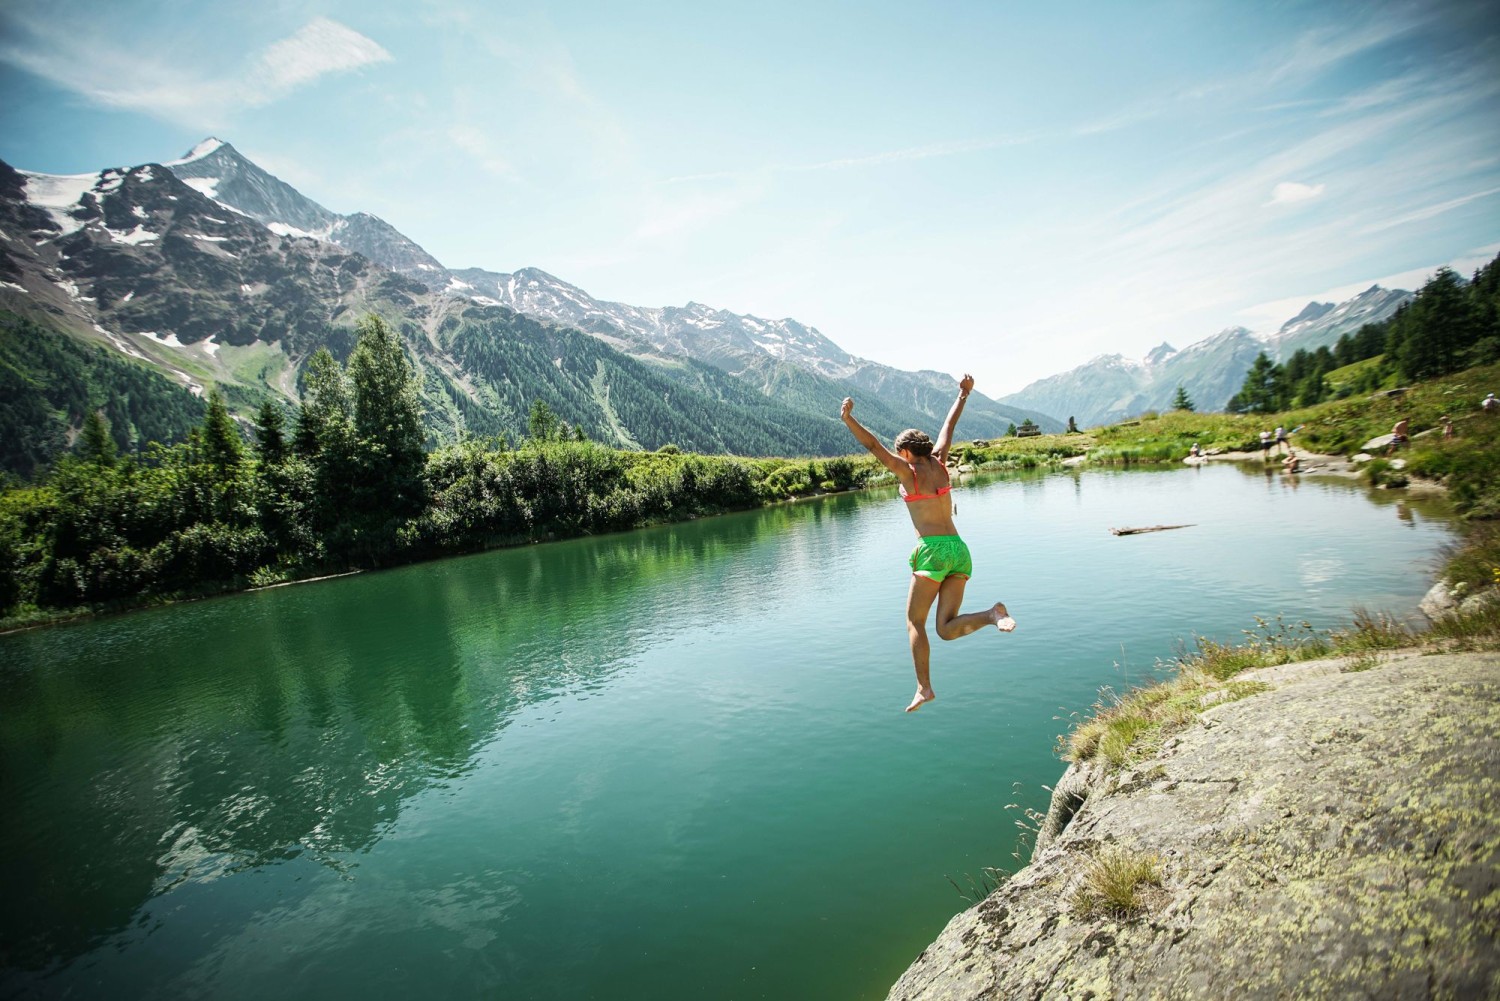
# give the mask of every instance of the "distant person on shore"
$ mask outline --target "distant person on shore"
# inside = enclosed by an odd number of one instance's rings
[[[1263,461],[1269,462],[1269,452],[1272,440],[1270,431],[1264,431],[1259,432],[1260,449],[1263,455]]]
[[[1199,442],[1195,441],[1191,444],[1190,451],[1190,457],[1197,458],[1201,457],[1201,450]]]
[[[1288,449],[1288,453],[1283,461],[1283,468],[1286,473],[1300,473],[1300,461],[1294,450]]]
[[[1481,403],[1482,411],[1492,415],[1500,411],[1500,399],[1497,399],[1495,393],[1490,392]]]
[[[1387,454],[1393,453],[1399,448],[1409,443],[1409,424],[1407,418],[1402,418],[1393,426],[1392,439],[1388,447]]]
[[[1441,437],[1445,440],[1454,438],[1455,432],[1452,420],[1449,416],[1445,415],[1440,418],[1440,423],[1442,427],[1442,433]]]
[[[918,536],[918,543],[910,557],[911,577],[906,609],[909,640],[917,681],[917,692],[905,711],[910,712],[935,699],[929,676],[930,648],[925,626],[928,614],[936,600],[936,630],[940,639],[953,640],[992,625],[1002,632],[1011,632],[1017,624],[1000,601],[982,612],[960,613],[964,592],[972,570],[971,556],[954,523],[950,479],[946,464],[956,425],[975,380],[966,373],[958,383],[959,393],[942,426],[936,444],[920,430],[909,429],[896,436],[893,449],[888,449],[852,415],[854,400],[844,399],[840,416],[855,438],[898,478],[900,494]]]
[[[1274,438],[1278,454],[1291,452],[1287,432],[1284,426],[1279,426],[1275,429]]]

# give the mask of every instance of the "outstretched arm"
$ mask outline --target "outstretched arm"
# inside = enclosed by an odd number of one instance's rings
[[[959,384],[959,393],[948,414],[942,427],[934,449],[934,456],[941,462],[946,462],[956,426],[965,404],[966,400],[974,385],[974,378],[966,372]]]
[[[900,478],[912,476],[908,465],[889,450],[867,429],[852,415],[853,403],[852,398],[846,398],[841,407],[841,418],[856,439],[884,465]]]

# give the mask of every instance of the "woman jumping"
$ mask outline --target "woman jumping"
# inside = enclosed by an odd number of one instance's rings
[[[909,560],[912,572],[907,604],[907,624],[918,689],[906,711],[911,712],[935,698],[929,675],[929,643],[926,633],[926,620],[933,603],[937,601],[936,630],[942,640],[958,639],[990,624],[1007,633],[1017,626],[1002,602],[985,611],[960,614],[965,588],[972,571],[971,556],[954,525],[950,478],[945,467],[955,427],[975,380],[966,373],[959,383],[959,393],[941,429],[936,446],[921,430],[909,429],[896,436],[893,453],[852,416],[853,399],[844,399],[840,415],[858,441],[895,475],[919,540]]]

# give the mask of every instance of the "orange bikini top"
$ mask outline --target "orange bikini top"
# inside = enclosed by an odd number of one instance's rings
[[[935,493],[929,494],[909,494],[905,491],[904,485],[898,486],[898,491],[902,499],[908,503],[919,500],[934,499],[943,495],[950,493],[952,489],[951,485],[941,487]]]

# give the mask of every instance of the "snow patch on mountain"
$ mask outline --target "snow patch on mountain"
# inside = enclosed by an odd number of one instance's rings
[[[120,232],[105,228],[105,232],[110,236],[112,242],[128,245],[138,245],[155,241],[159,239],[159,234],[149,231],[138,225],[128,232]]]
[[[296,238],[321,239],[318,235],[281,222],[272,222],[266,226],[273,233],[281,237]]]
[[[47,213],[63,236],[69,235],[83,228],[84,222],[72,218],[71,211],[77,208],[85,194],[92,190],[101,177],[96,174],[72,175],[50,175],[19,171],[25,179],[24,196],[29,203]]]
[[[188,186],[198,191],[206,197],[217,200],[217,187],[222,178],[217,177],[182,177],[181,180]]]

